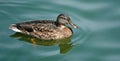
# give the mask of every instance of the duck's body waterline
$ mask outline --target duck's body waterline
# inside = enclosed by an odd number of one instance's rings
[[[65,24],[69,24],[75,28],[76,28],[78,27],[70,22],[70,18],[63,14],[61,14],[57,17],[57,21],[44,20],[40,20],[27,22],[19,23],[15,24],[11,24],[10,29],[12,29],[14,31],[26,34],[35,36],[36,37],[42,39],[58,39],[70,37],[72,35],[72,31],[69,27],[65,26]]]

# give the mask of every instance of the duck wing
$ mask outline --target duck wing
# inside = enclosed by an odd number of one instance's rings
[[[29,32],[53,32],[56,28],[57,30],[57,26],[55,25],[55,21],[51,21],[41,20],[43,21],[39,20],[35,20],[37,21],[32,21],[28,22],[18,23],[16,24],[18,29],[23,31],[26,32],[24,31]]]

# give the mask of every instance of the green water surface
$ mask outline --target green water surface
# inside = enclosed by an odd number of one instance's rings
[[[0,61],[120,61],[120,0],[0,0]],[[71,17],[71,21],[77,25],[79,29],[73,29],[73,36],[69,38],[61,40],[53,41],[38,40],[33,38],[34,37],[24,35],[19,33],[15,33],[15,32],[9,29],[9,25],[15,23],[27,21],[36,20],[40,19],[43,20],[56,20],[57,15],[62,14],[60,13],[65,13]],[[36,40],[36,42],[29,41],[32,39]]]

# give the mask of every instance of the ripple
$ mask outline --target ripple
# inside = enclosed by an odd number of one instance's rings
[[[78,9],[91,11],[96,10],[98,10],[109,6],[111,4],[105,3],[102,2],[101,4],[100,2],[94,3],[89,3],[83,2],[69,1],[70,2],[65,1],[65,3],[62,2],[64,1],[55,1],[55,3],[56,3],[63,6],[64,5],[64,6],[68,6],[72,8],[74,7],[74,8]],[[78,6],[78,4],[79,4],[79,5]]]
[[[8,18],[16,20],[18,20],[17,17],[14,16],[10,13],[6,11],[1,9],[0,12],[2,15],[3,17],[3,15],[7,17]]]

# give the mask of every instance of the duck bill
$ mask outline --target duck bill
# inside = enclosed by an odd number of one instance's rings
[[[76,24],[70,23],[69,24],[74,28],[78,28],[78,26],[74,25]]]

